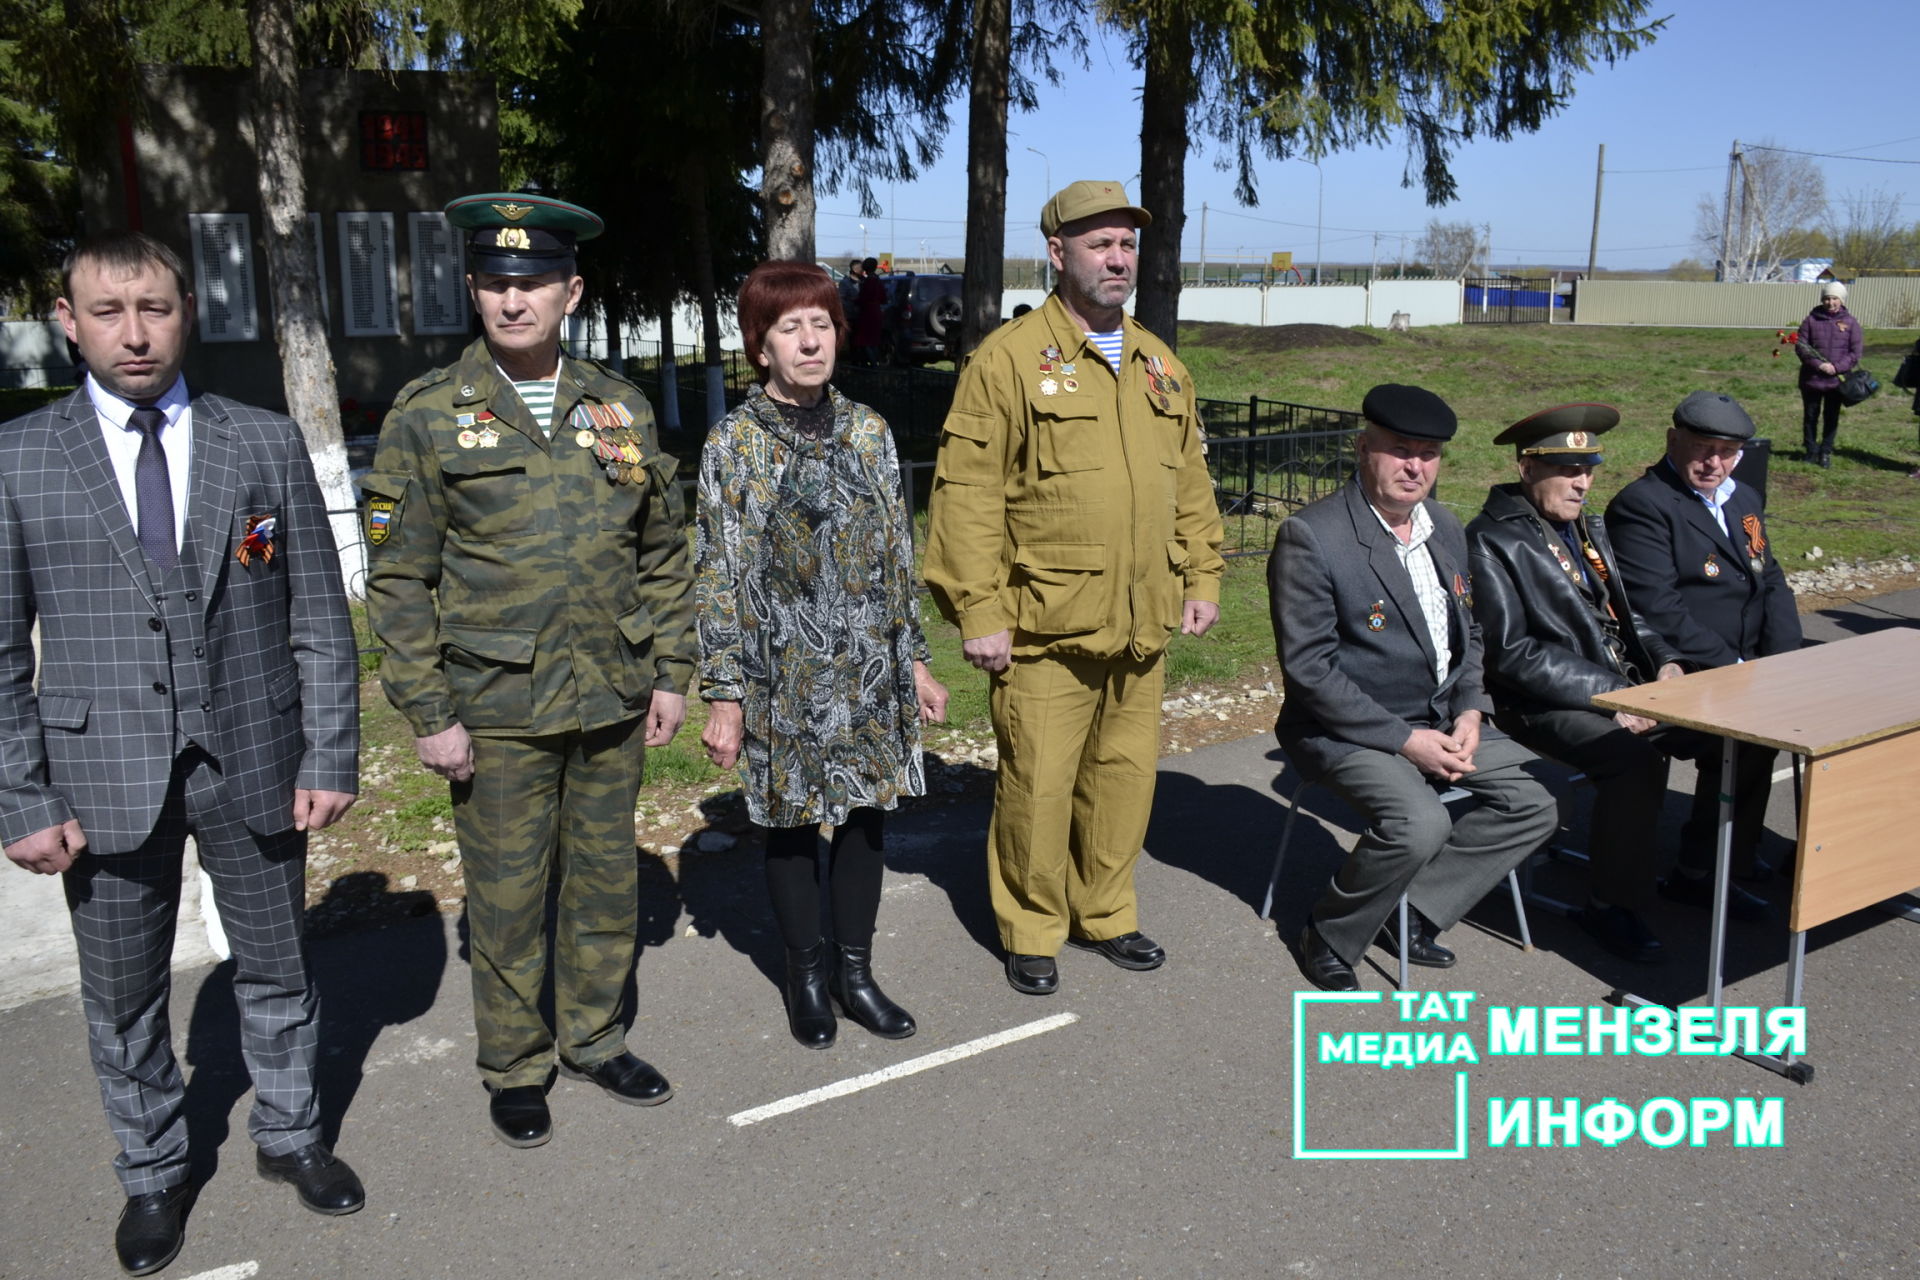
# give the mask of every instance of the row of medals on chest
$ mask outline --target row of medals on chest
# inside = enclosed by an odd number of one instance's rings
[[[570,412],[569,423],[576,428],[573,439],[578,448],[592,448],[608,478],[616,483],[632,483],[638,479],[645,457],[638,438],[632,429],[633,417],[624,405],[580,404]],[[458,414],[456,443],[463,449],[497,447],[502,436],[492,423],[497,420],[489,409],[475,414]]]

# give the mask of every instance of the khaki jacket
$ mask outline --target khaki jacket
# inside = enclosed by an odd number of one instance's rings
[[[653,689],[685,693],[696,659],[683,498],[674,482],[675,460],[660,449],[648,403],[638,389],[593,363],[562,359],[550,442],[498,371],[484,340],[477,340],[452,364],[404,387],[383,427],[373,470],[363,481],[370,558],[368,601],[372,626],[387,651],[380,674],[389,699],[422,737],[460,723],[475,735],[524,736],[595,729],[645,714]],[[596,452],[595,408],[624,408],[597,416],[608,438],[638,459],[616,484]]]
[[[1218,602],[1222,530],[1204,454],[1191,377],[1166,345],[1129,317],[1125,320],[1123,366],[1116,377],[1056,297],[989,336],[964,369],[942,434],[923,573],[938,606],[968,640],[1012,629],[1014,654],[1152,658],[1179,628],[1184,599]],[[1161,361],[1163,393],[1154,390],[1150,357]]]

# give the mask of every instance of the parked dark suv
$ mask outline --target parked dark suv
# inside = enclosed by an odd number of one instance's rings
[[[896,273],[883,279],[888,291],[888,306],[884,323],[883,353],[896,364],[924,364],[955,356],[962,322],[962,277],[957,274]]]

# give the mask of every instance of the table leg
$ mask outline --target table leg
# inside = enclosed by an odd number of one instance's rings
[[[1719,804],[1719,824],[1715,844],[1714,888],[1711,924],[1708,987],[1715,1018],[1715,1031],[1723,1031],[1720,1020],[1723,1003],[1723,975],[1733,817],[1737,744],[1734,738],[1724,737],[1723,742]]]

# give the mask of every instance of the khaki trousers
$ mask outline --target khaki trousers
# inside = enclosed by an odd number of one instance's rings
[[[999,754],[995,805],[988,833],[988,882],[1003,946],[1011,953],[1050,956],[1058,954],[1068,935],[1100,941],[1138,929],[1133,872],[1148,827],[1157,768],[1164,669],[1159,655],[1148,661],[1044,656],[1016,659],[994,679],[989,700]]]

